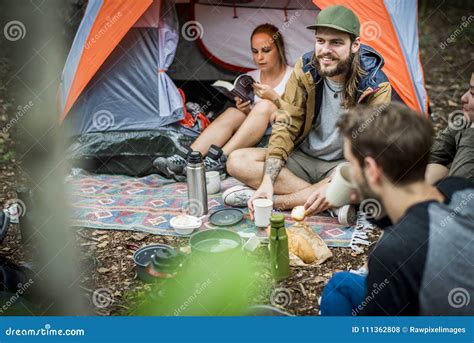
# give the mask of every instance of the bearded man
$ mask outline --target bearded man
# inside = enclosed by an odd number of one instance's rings
[[[371,216],[378,217],[376,223],[384,232],[368,259],[368,275],[364,276],[349,272],[336,272],[325,287],[321,299],[321,315],[411,316],[418,315],[474,315],[474,307],[469,297],[474,291],[474,269],[471,264],[474,259],[474,182],[460,177],[447,177],[433,185],[424,180],[432,142],[432,128],[429,122],[417,113],[402,105],[394,103],[380,108],[359,107],[354,108],[342,117],[337,126],[344,138],[344,154],[350,165],[351,176],[358,187],[357,194],[363,208],[375,208]]]
[[[356,15],[348,8],[341,6],[333,6],[325,9],[318,14],[315,25],[307,28],[315,31],[315,50],[305,54],[298,60],[286,86],[283,96],[275,101],[278,109],[268,148],[253,148],[236,150],[229,157],[227,164],[228,173],[249,186],[238,186],[228,189],[224,194],[224,203],[230,206],[243,207],[248,206],[253,217],[252,200],[258,198],[267,198],[274,201],[274,208],[288,209],[298,205],[303,205],[312,194],[326,185],[332,170],[343,161],[343,139],[336,127],[336,123],[344,111],[361,103],[372,105],[388,104],[391,100],[392,88],[382,69],[384,63],[382,57],[373,49],[360,43],[360,24]],[[328,207],[327,202],[320,201],[322,206]]]

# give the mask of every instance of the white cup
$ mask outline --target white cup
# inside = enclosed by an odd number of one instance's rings
[[[350,171],[350,163],[346,162],[338,165],[335,170],[334,174],[331,181],[328,186],[326,192],[326,198],[330,204],[337,208],[350,203],[350,194],[358,188],[352,179]]]
[[[207,194],[215,194],[220,192],[221,188],[221,182],[220,175],[218,171],[210,171],[205,173],[206,179]]]
[[[270,218],[272,213],[273,207],[273,203],[270,199],[257,199],[253,200],[254,214],[254,221],[256,226],[262,228],[267,227],[270,223]]]

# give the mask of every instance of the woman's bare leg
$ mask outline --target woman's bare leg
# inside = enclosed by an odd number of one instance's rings
[[[231,107],[227,109],[212,122],[210,126],[205,129],[193,143],[190,147],[195,151],[200,151],[204,157],[208,152],[210,145],[214,144],[220,147],[227,143],[232,136],[239,128],[247,117],[245,114],[236,108]]]
[[[237,149],[251,147],[257,144],[262,139],[270,121],[271,114],[278,109],[271,101],[263,100],[256,104],[242,124],[226,144],[221,148],[228,157],[232,151]]]

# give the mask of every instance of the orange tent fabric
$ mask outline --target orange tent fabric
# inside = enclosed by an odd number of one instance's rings
[[[73,81],[63,112],[61,113],[60,120],[62,122],[78,97],[103,63],[125,35],[151,4],[153,0],[130,1],[126,0],[105,0],[93,25],[89,35],[77,69],[78,70]]]

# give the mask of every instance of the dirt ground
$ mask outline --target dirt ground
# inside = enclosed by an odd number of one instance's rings
[[[448,9],[441,7],[427,9],[420,15],[419,30],[421,50],[420,57],[424,68],[426,87],[429,93],[433,121],[437,130],[447,125],[445,119],[452,112],[461,108],[460,98],[467,88],[469,78],[473,68],[474,52],[472,38],[472,26],[452,39],[453,34],[468,17],[465,10]],[[140,246],[152,243],[163,243],[178,247],[187,246],[187,240],[182,238],[155,236],[147,234],[80,229],[77,233],[77,241],[81,251],[81,263],[85,269],[84,276],[81,280],[81,287],[88,298],[97,288],[105,288],[109,290],[114,302],[104,308],[91,307],[98,315],[121,315],[133,313],[133,299],[135,294],[146,291],[148,286],[135,279],[136,274],[131,256],[133,252],[126,247],[129,242]],[[291,277],[277,286],[287,288],[291,295],[291,301],[286,303],[285,310],[296,315],[317,315],[319,310],[317,300],[325,283],[335,271],[356,269],[363,265],[367,258],[367,249],[360,255],[347,248],[332,249],[334,257],[318,268],[293,268]],[[0,205],[5,204],[8,200],[17,198],[15,190],[22,177],[17,167],[22,161],[16,161],[12,148],[12,143],[16,138],[0,131]],[[27,262],[28,247],[21,244],[17,226],[13,225],[0,249],[0,253],[17,262]],[[8,122],[9,116],[16,106],[12,94],[0,83],[0,123],[2,127]],[[0,60],[0,82],[5,79],[11,71],[8,66],[8,61]],[[255,302],[270,303],[268,292]],[[370,236],[371,243],[375,241],[380,232],[374,231]]]

